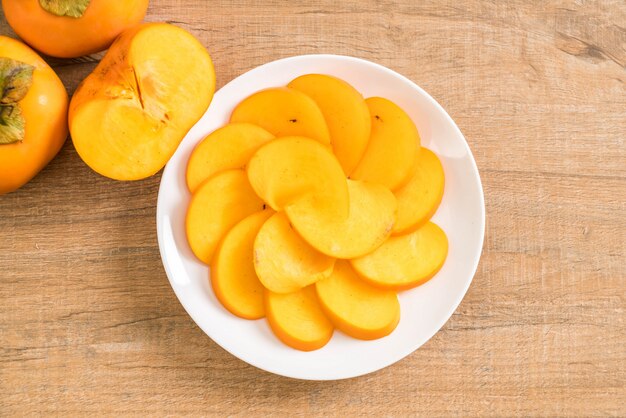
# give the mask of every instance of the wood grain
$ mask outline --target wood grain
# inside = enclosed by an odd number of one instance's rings
[[[626,416],[626,141],[626,7],[623,0],[587,1],[370,1],[360,0],[299,2],[257,1],[152,0],[147,21],[170,21],[193,32],[214,57],[219,86],[254,66],[282,57],[308,53],[338,53],[366,58],[395,69],[425,88],[448,110],[466,136],[481,171],[487,206],[487,233],[481,265],[465,300],[444,328],[421,349],[391,367],[364,377],[338,382],[302,382],[279,377],[254,369],[223,351],[195,326],[172,293],[158,255],[154,218],[159,176],[140,182],[119,183],[97,176],[80,161],[70,141],[51,165],[22,190],[0,198],[0,416],[79,414],[285,416],[318,415],[353,416]],[[93,67],[100,55],[76,60],[50,60],[71,92]],[[14,36],[2,15],[0,32]]]

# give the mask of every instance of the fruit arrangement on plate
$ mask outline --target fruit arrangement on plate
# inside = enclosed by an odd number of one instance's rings
[[[444,170],[436,154],[420,145],[419,133],[413,121],[400,107],[385,98],[371,97],[366,99],[346,81],[324,74],[307,74],[292,80],[288,85],[259,91],[246,98],[234,108],[228,124],[214,131],[197,144],[188,161],[186,179],[192,197],[187,209],[186,232],[189,245],[196,257],[211,268],[210,280],[215,295],[228,311],[244,319],[266,318],[275,335],[286,344],[298,350],[309,351],[323,347],[337,329],[352,337],[367,340],[382,338],[394,330],[401,318],[397,292],[418,286],[433,277],[444,264],[448,249],[446,233],[430,220],[440,204],[444,191]]]

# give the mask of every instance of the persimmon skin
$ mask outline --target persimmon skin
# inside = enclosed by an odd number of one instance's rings
[[[72,58],[97,52],[107,49],[121,32],[138,24],[144,19],[148,6],[149,0],[92,0],[82,17],[78,18],[56,15],[47,11],[41,7],[39,0],[2,0],[2,6],[8,22],[17,34],[27,43],[44,54],[61,58]]]
[[[24,141],[8,144],[0,145],[0,195],[17,190],[37,175],[57,154],[65,142],[68,135],[67,116],[68,96],[64,86],[56,74],[37,53],[22,42],[0,35],[0,56],[5,57],[34,66],[33,81],[27,94],[18,104],[22,111],[26,123]]]

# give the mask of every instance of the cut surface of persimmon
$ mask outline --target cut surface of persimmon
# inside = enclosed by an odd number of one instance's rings
[[[200,186],[191,198],[186,218],[186,230],[188,242],[193,252],[197,258],[206,264],[210,264],[218,244],[228,231],[236,224],[247,216],[264,209],[264,205],[252,189],[243,170],[229,170],[215,175]]]
[[[309,74],[298,77],[289,83],[288,87],[303,92],[314,100],[322,112],[329,130],[333,151],[340,163],[346,175],[349,176],[363,156],[370,137],[371,123],[369,110],[362,95],[348,83],[335,77],[319,74]]]
[[[257,194],[275,210],[279,211],[286,206],[307,195],[313,195],[319,208],[331,216],[342,218],[347,216],[349,207],[347,182],[340,165],[330,150],[318,142],[311,139],[300,137],[285,137],[273,140],[259,148],[250,160],[247,166],[247,172],[250,183]]]
[[[325,315],[320,306],[314,286],[309,286],[295,292],[287,294],[277,294],[266,290],[266,313],[269,325],[276,336],[290,347],[303,351],[311,351],[323,347],[331,339],[333,332],[333,325]]]
[[[16,0],[2,0],[2,7],[7,21],[19,36],[34,48],[47,55],[63,58],[73,58],[101,51],[109,47],[116,37],[125,30],[139,24],[145,16],[148,6],[148,0]]]
[[[37,53],[22,42],[0,35],[0,195],[14,191],[24,185],[39,173],[56,155],[64,144],[67,137],[67,111],[68,97],[62,82],[55,73]]]
[[[415,231],[404,235],[394,236],[373,252],[363,257],[351,260],[354,269],[366,280],[377,286],[397,290],[409,289],[424,283],[434,276],[444,264],[448,251],[448,242],[444,231],[434,223],[429,222]]]
[[[305,94],[296,90],[285,87],[278,87],[260,91],[250,96],[237,105],[230,118],[230,122],[246,122],[260,126],[277,137],[292,136],[301,136],[310,138],[325,144],[330,144],[330,135],[323,114],[315,102]]]
[[[416,152],[420,145],[420,139],[417,129],[409,116],[396,104],[386,99],[378,97],[366,98],[366,103],[369,109],[371,118],[371,135],[364,155],[351,175],[352,179],[368,181],[381,184],[393,191],[403,185],[410,177],[415,161]]]
[[[334,259],[319,252],[312,247],[294,231],[284,213],[280,212],[268,219],[260,229],[254,243],[254,266],[260,282],[270,291],[276,293],[288,293],[296,291],[330,275],[334,265]]]
[[[338,260],[332,275],[316,283],[316,288],[320,303],[331,321],[337,329],[355,338],[367,340],[381,338],[391,333],[396,327],[400,318],[400,306],[397,296],[394,291],[377,288],[362,280],[356,273],[347,261]]]
[[[443,197],[445,180],[443,167],[438,157],[430,150],[422,147],[417,153],[416,162],[410,179],[405,185],[398,189],[394,193],[398,202],[398,212],[397,221],[392,232],[393,235],[403,234],[419,227],[429,220],[435,213]]]
[[[219,245],[211,264],[211,284],[216,296],[225,308],[235,315],[247,319],[259,319],[265,315],[264,288],[256,274],[253,259],[253,248],[255,238],[260,228],[272,214],[272,210],[266,210],[248,216],[235,225],[225,236]]]
[[[318,210],[312,197],[306,197],[287,207],[285,211],[295,230],[313,247],[319,251],[330,256],[344,259],[358,257],[373,251],[384,242],[391,233],[396,217],[397,204],[394,195],[385,187],[377,184],[358,181],[348,180],[349,202],[349,214],[347,218],[343,219],[333,216],[328,216],[325,212]]]
[[[123,33],[114,43],[98,66],[80,85],[73,97],[70,106],[69,124],[72,138],[78,154],[93,170],[105,176],[119,180],[136,180],[148,177],[159,171],[168,161],[187,132],[206,110],[213,96],[215,85],[215,75],[211,58],[202,45],[188,32],[175,26],[163,23],[140,25]]]
[[[234,123],[225,126],[214,131],[198,144],[190,156],[186,172],[186,179],[189,190],[193,192],[201,183],[216,173],[229,169],[243,169],[257,149],[262,145],[275,137],[273,135],[258,126],[246,123]]]

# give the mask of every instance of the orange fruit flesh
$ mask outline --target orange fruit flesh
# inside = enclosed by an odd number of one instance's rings
[[[330,150],[316,141],[308,138],[298,137],[284,137],[270,141],[257,150],[250,160],[247,166],[247,173],[251,184],[256,193],[269,205],[275,210],[279,211],[303,197],[307,195],[313,195],[318,202],[325,205],[329,215],[345,218],[348,214],[349,202],[347,182],[340,165]]]
[[[82,159],[95,171],[105,176],[119,180],[136,180],[151,176],[160,170],[170,158],[187,132],[206,110],[212,98],[215,86],[215,75],[210,57],[204,48],[192,35],[180,28],[166,24],[144,24],[123,33],[116,41],[93,73],[84,81],[75,94],[70,105],[70,129],[75,147]]]
[[[317,207],[314,200],[310,198],[302,199],[287,207],[285,211],[294,227],[308,243],[319,251],[333,257],[345,259],[361,256],[374,250],[384,242],[390,234],[395,221],[397,204],[394,195],[383,186],[373,183],[348,180],[349,202],[349,215],[345,220],[334,216],[329,216]]]
[[[295,292],[287,294],[278,294],[266,291],[266,310],[268,322],[275,335],[288,346],[303,351],[311,351],[323,347],[331,339],[333,332],[333,325],[327,318],[321,308],[313,285]]]
[[[247,180],[245,173],[241,170],[228,170],[214,176],[201,185],[192,197],[187,211],[186,222],[186,230],[188,242],[193,252],[197,258],[206,264],[210,264],[218,244],[230,229],[241,220],[254,213],[264,209],[264,204],[254,193]]]
[[[280,212],[271,217],[261,228],[254,242],[254,265],[258,276],[262,284],[269,290],[276,293],[289,293],[307,286],[331,274],[335,260],[315,250],[294,231],[284,213]]]
[[[196,146],[189,159],[186,172],[186,179],[189,190],[193,193],[202,182],[216,173],[229,169],[244,168],[256,150],[264,144],[274,138],[272,134],[257,126],[245,123],[236,123],[227,125],[214,131]]]
[[[410,180],[403,186],[394,192],[398,203],[398,214],[397,221],[392,232],[393,235],[404,234],[419,228],[433,216],[440,204],[444,193],[445,179],[443,167],[438,157],[431,151],[422,147],[417,153],[416,162]]]
[[[246,319],[256,319],[261,318],[265,315],[264,296],[264,289],[255,272],[253,260],[253,250],[254,240],[259,230],[266,220],[272,215],[273,211],[267,210],[255,213],[245,218],[233,227],[222,240],[211,263],[211,281],[212,287],[219,301],[233,314]]]
[[[396,327],[400,318],[400,305],[395,292],[374,287],[360,278],[347,261],[337,261],[332,275],[325,279],[318,281],[315,285],[320,302],[325,312],[336,327],[348,335],[360,339],[368,340],[381,338],[391,333]]]
[[[418,131],[410,117],[398,106],[389,100],[378,97],[366,98],[366,103],[369,109],[371,118],[371,136],[363,157],[350,177],[356,180],[362,180],[381,184],[393,191],[408,181],[415,161],[416,152],[420,145],[420,139]]]
[[[288,87],[301,91],[313,99],[321,110],[329,130],[332,148],[346,175],[350,175],[362,157],[369,141],[371,128],[370,112],[361,94],[349,84],[335,77],[319,74],[306,74],[289,82]]]
[[[330,135],[323,114],[315,102],[308,96],[296,90],[285,87],[280,87],[263,90],[253,94],[238,104],[231,115],[230,122],[245,122],[260,126],[277,137],[292,136],[302,136],[318,141],[323,144],[330,144]]]
[[[351,261],[354,268],[362,277],[377,286],[397,290],[406,290],[417,286],[429,280],[440,270],[444,263],[448,252],[448,242],[444,231],[434,223],[428,222],[417,230],[407,234],[392,237],[375,251],[363,257]]]

